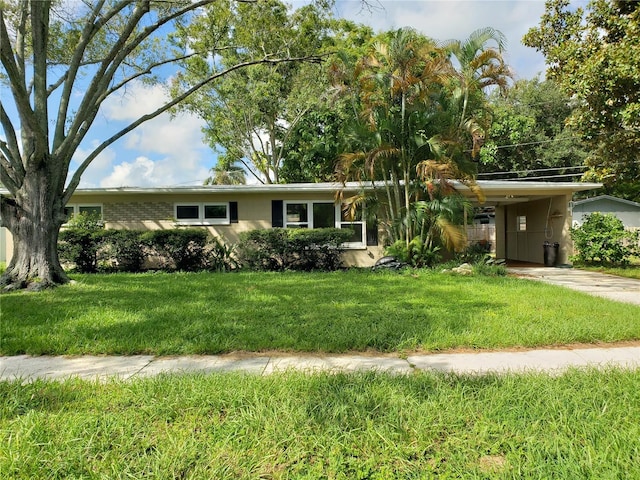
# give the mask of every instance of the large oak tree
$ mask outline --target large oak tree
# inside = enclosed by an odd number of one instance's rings
[[[301,59],[287,56],[276,58],[269,49],[241,59],[198,80],[157,110],[149,112],[106,139],[88,154],[74,172],[70,172],[71,161],[107,99],[118,94],[137,81],[159,81],[157,73],[168,65],[202,54],[215,60],[215,52],[172,49],[166,39],[177,25],[184,25],[201,14],[201,9],[217,0],[85,0],[78,2],[43,0],[0,0],[0,79],[10,92],[2,96],[0,119],[5,139],[0,141],[0,181],[10,194],[1,197],[0,208],[2,223],[13,234],[14,254],[0,281],[0,286],[7,289],[28,287],[39,288],[67,282],[68,278],[60,265],[57,250],[58,232],[65,219],[64,207],[78,185],[84,171],[103,150],[136,127],[170,109],[207,84],[240,69],[259,64],[277,64]],[[252,4],[254,0],[238,0],[235,4]]]

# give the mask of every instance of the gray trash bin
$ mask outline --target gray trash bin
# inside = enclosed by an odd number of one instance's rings
[[[544,253],[544,265],[547,267],[552,267],[557,266],[558,260],[559,242],[552,243],[545,241],[543,245]]]

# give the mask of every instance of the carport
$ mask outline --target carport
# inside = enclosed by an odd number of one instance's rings
[[[495,250],[497,258],[503,258],[509,261],[526,262],[540,264],[544,264],[544,245],[546,241],[552,246],[558,243],[557,264],[566,264],[573,252],[570,231],[572,221],[570,205],[574,193],[600,188],[602,184],[596,183],[506,181],[477,181],[485,197],[485,202],[481,205],[495,207]],[[460,191],[477,205],[478,201],[468,188],[460,184]]]

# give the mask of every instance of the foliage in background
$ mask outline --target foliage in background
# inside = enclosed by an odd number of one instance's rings
[[[570,232],[574,243],[574,247],[577,252],[573,259],[578,262],[590,264],[625,265],[630,264],[630,257],[640,254],[639,244],[640,231],[633,232],[625,230],[623,222],[613,214],[605,214],[594,212],[584,217],[582,225],[572,228]]]
[[[326,271],[338,270],[342,265],[343,244],[353,236],[353,232],[348,229],[323,228],[321,229],[258,229],[242,233],[240,242],[237,247],[238,260],[241,266],[250,270],[263,271],[275,271],[296,270],[309,271],[313,270]]]
[[[492,119],[492,123],[480,152],[479,174],[490,172],[505,172],[505,175],[494,175],[483,177],[492,180],[507,178],[506,172],[520,172],[508,177],[546,176],[575,174],[574,178],[580,178],[585,168],[556,169],[557,167],[574,167],[583,165],[587,154],[586,148],[575,129],[564,123],[573,112],[575,105],[556,83],[550,80],[542,81],[536,78],[532,80],[520,80],[504,92],[493,92],[489,97]],[[532,173],[526,170],[549,169],[555,169]],[[559,180],[570,181],[572,177],[559,177]]]
[[[640,200],[640,95],[640,3],[636,1],[617,1],[593,0],[584,8],[575,8],[569,0],[549,0],[538,27],[532,28],[523,39],[525,45],[535,48],[546,56],[547,77],[557,82],[568,96],[577,100],[577,108],[571,118],[572,127],[581,133],[590,153],[587,162],[591,168],[585,179],[604,182],[606,193],[636,201]]]
[[[252,66],[234,71],[191,96],[182,106],[199,116],[206,122],[203,131],[206,140],[219,156],[220,171],[214,171],[214,179],[222,180],[221,171],[231,171],[240,166],[257,181],[265,183],[280,183],[280,169],[287,154],[287,144],[292,131],[308,112],[321,103],[328,93],[328,83],[318,60],[314,63],[268,64]],[[280,0],[262,0],[248,3],[222,1],[214,2],[206,7],[206,13],[176,31],[172,38],[181,49],[209,52],[209,56],[189,56],[183,60],[185,70],[174,77],[172,92],[176,97],[191,85],[220,71],[253,58],[279,54],[291,57],[317,56],[334,47],[335,30],[342,24],[332,18],[330,2],[315,2],[293,10]]]

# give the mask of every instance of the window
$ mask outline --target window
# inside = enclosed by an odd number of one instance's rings
[[[527,216],[517,216],[517,227],[516,225],[517,231],[523,232],[522,231],[527,231],[526,217]]]
[[[194,203],[188,204],[175,204],[175,218],[179,224],[231,224],[229,203]]]
[[[93,214],[102,219],[102,205],[94,204],[69,204],[64,207],[64,213],[68,221],[73,215],[82,214]]]
[[[283,228],[335,228],[350,229],[354,232],[352,237],[349,241],[345,243],[345,247],[360,248],[366,246],[366,228],[361,209],[357,209],[353,219],[349,218],[348,212],[343,212],[341,206],[330,202],[295,201],[297,202],[283,202],[284,217]]]
[[[350,240],[346,244],[346,246],[359,247],[365,245],[366,223],[363,218],[362,208],[358,206],[354,211],[345,210],[344,206],[341,210],[341,219],[339,228],[346,229],[350,229],[353,231],[353,235]]]

